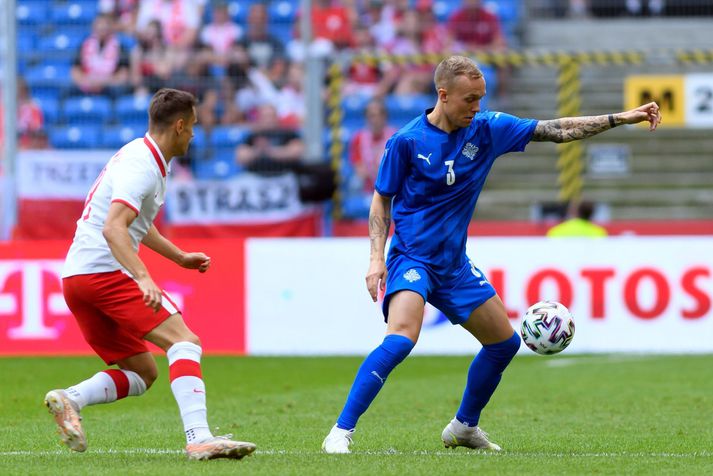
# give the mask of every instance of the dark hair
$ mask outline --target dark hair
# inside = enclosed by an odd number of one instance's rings
[[[594,204],[590,201],[582,201],[579,205],[577,209],[577,215],[578,217],[586,220],[590,220],[593,214],[594,210]]]
[[[197,101],[194,95],[188,92],[169,88],[163,88],[156,92],[151,101],[149,108],[149,129],[155,129],[162,130],[172,125],[177,120],[178,116],[189,117],[192,113]]]

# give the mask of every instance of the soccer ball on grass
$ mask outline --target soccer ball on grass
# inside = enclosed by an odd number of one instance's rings
[[[531,306],[526,312],[520,330],[520,334],[527,347],[539,354],[549,355],[561,352],[571,343],[575,330],[575,325],[573,317],[567,308],[560,303],[553,301],[541,301]]]

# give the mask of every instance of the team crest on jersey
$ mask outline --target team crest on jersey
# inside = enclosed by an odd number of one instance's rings
[[[403,276],[405,279],[411,283],[421,279],[421,277],[419,273],[414,269],[409,269]]]
[[[467,143],[464,147],[462,153],[465,156],[471,160],[473,160],[475,156],[479,149],[479,147],[471,143]]]

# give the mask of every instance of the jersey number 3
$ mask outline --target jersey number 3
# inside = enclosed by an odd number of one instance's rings
[[[444,163],[448,168],[446,176],[446,183],[450,186],[454,184],[456,179],[455,172],[453,167],[454,163],[454,160],[449,160],[444,162]]]

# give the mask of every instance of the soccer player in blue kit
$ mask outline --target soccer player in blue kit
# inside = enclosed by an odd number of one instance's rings
[[[387,324],[386,338],[362,363],[338,420],[323,442],[322,449],[328,453],[349,453],[356,424],[381,389],[391,371],[408,356],[418,339],[422,325],[425,303],[429,302],[444,313],[453,324],[459,324],[483,344],[469,368],[461,406],[441,434],[445,447],[462,446],[475,449],[500,450],[478,426],[481,412],[494,392],[505,369],[520,347],[520,337],[509,322],[504,305],[485,276],[465,254],[468,225],[487,175],[496,158],[506,153],[523,151],[529,141],[567,142],[587,138],[622,124],[633,124],[648,121],[650,130],[655,130],[661,119],[658,105],[653,102],[625,112],[598,116],[564,118],[542,121],[520,118],[500,112],[480,112],[480,102],[486,93],[486,83],[480,70],[471,59],[461,56],[450,56],[436,67],[434,80],[438,96],[436,105],[407,124],[387,142],[377,179],[369,216],[370,264],[366,278],[367,289],[376,302],[378,289],[384,290],[383,311]],[[384,254],[392,216],[395,227],[387,261]]]

